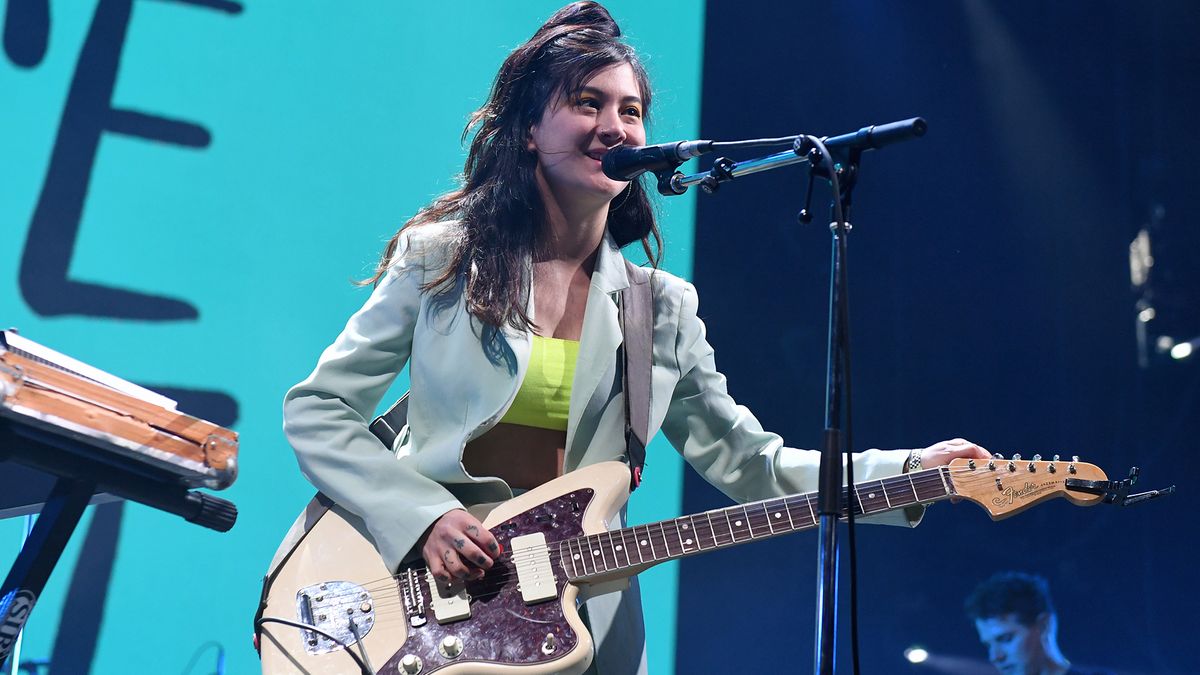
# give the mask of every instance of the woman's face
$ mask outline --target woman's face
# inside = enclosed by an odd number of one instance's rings
[[[599,71],[578,92],[569,92],[546,108],[540,121],[531,127],[528,147],[538,155],[538,173],[557,201],[564,206],[594,206],[609,202],[623,190],[628,183],[610,179],[601,172],[601,159],[608,149],[621,144],[645,145],[642,93],[631,66],[625,63]]]

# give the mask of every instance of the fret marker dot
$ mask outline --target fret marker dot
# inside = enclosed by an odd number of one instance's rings
[[[778,512],[774,514],[775,518],[780,519],[782,514]]]
[[[615,548],[616,551],[620,551],[622,550],[622,546],[621,545],[617,545]]]
[[[873,499],[876,497],[875,493],[869,493],[868,496],[868,498]]]
[[[740,527],[741,525],[742,527],[742,521],[738,520],[739,521],[735,521],[735,525]]]
[[[685,524],[682,525],[682,529],[686,530],[689,529],[689,525],[685,523]]]
[[[644,539],[640,541],[640,545],[642,546],[646,546],[647,545],[647,541]]]
[[[600,555],[600,551],[598,550],[594,550],[593,553],[594,556],[598,556]]]
[[[689,538],[689,539],[684,540],[686,545],[691,545],[693,540]]]
[[[574,554],[573,559],[578,560],[579,560],[581,556],[578,554]]]

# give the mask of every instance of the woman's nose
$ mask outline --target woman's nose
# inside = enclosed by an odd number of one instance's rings
[[[623,143],[627,136],[618,116],[615,111],[601,115],[598,121],[597,136],[604,145],[611,147]]]

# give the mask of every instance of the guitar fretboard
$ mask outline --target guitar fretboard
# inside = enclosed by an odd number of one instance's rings
[[[573,580],[629,570],[630,575],[649,565],[705,551],[722,548],[812,528],[819,523],[817,492],[811,492],[733,506],[668,520],[564,540],[558,546],[563,567]],[[856,483],[853,489],[842,488],[843,517],[847,508],[853,508],[856,517],[873,515],[918,504],[935,502],[949,497],[953,493],[948,472],[945,466],[879,480]]]

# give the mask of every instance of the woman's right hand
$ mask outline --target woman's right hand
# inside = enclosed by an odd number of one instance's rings
[[[448,582],[454,579],[480,579],[503,551],[493,535],[483,526],[481,522],[465,510],[454,509],[441,516],[427,531],[421,544],[422,555],[430,571],[437,579]]]

